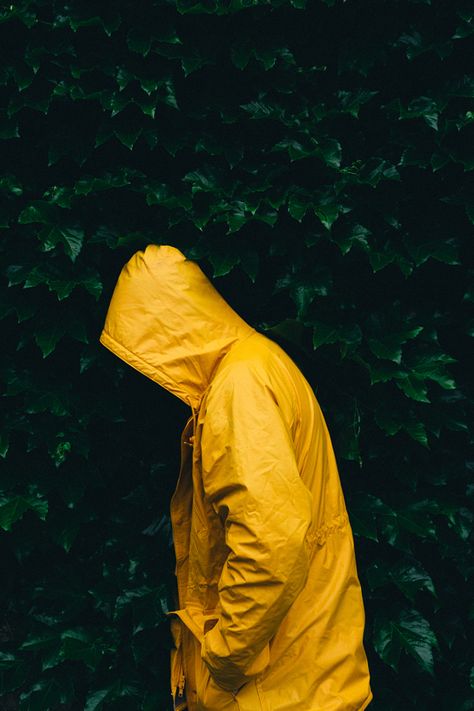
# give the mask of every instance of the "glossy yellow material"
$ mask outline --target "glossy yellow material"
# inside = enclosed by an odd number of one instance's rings
[[[151,245],[131,258],[118,279],[100,341],[116,355],[187,403],[193,410],[181,437],[181,466],[176,490],[170,506],[175,547],[179,608],[170,615],[176,649],[172,651],[171,688],[177,710],[200,711],[362,711],[371,700],[368,666],[363,646],[364,610],[356,566],[353,540],[328,429],[314,393],[298,368],[280,347],[244,322],[217,292],[198,266],[172,247]]]

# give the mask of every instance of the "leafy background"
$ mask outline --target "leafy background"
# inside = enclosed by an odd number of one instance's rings
[[[473,292],[467,254],[474,216],[474,75],[467,72],[472,58],[473,10],[469,0],[274,0],[172,0],[99,2],[22,0],[1,6],[0,23],[1,252],[2,382],[0,541],[2,571],[0,633],[0,710],[166,711],[169,707],[167,610],[174,604],[173,563],[168,507],[176,476],[179,434],[189,413],[181,402],[126,366],[97,343],[119,269],[133,252],[151,242],[175,245],[201,265],[228,300],[255,328],[280,341],[311,380],[333,437],[354,533],[367,613],[366,645],[372,676],[375,710],[474,709],[472,623],[472,462],[466,461],[471,434],[469,364]]]

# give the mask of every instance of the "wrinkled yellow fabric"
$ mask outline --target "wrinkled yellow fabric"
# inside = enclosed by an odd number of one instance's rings
[[[171,504],[179,609],[170,614],[175,647],[171,656],[171,690],[176,708],[196,711],[363,711],[372,699],[368,666],[363,644],[365,617],[351,530],[330,437],[321,409],[307,380],[282,348],[247,324],[222,298],[197,264],[169,245],[152,245],[135,254],[123,268],[114,291],[100,341],[116,355],[188,404],[192,413],[181,435],[181,468]]]

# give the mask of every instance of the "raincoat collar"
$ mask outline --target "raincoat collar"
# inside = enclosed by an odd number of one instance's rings
[[[233,346],[256,332],[223,299],[197,264],[187,259],[184,254],[172,246],[152,244],[134,254],[121,271],[109,306],[100,342],[121,359],[178,397],[192,408],[194,416],[220,362]]]

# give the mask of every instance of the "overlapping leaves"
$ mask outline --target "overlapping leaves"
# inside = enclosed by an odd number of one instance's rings
[[[96,341],[118,269],[133,251],[150,242],[174,244],[207,267],[234,306],[256,327],[283,340],[310,378],[330,425],[353,527],[367,612],[367,643],[375,696],[374,709],[471,708],[473,658],[467,635],[473,568],[470,463],[464,454],[471,439],[467,348],[471,333],[472,275],[465,266],[474,213],[471,189],[474,79],[468,69],[474,18],[469,3],[420,1],[361,5],[328,0],[311,4],[303,0],[188,0],[93,7],[78,0],[69,3],[22,0],[0,9],[2,43],[0,141],[5,148],[0,181],[4,292],[0,305],[4,359],[1,372],[6,410],[0,434],[2,552],[10,570],[3,597],[0,699],[23,710],[167,709],[169,701],[167,665],[169,640],[164,617],[173,593],[169,522],[163,504],[171,493],[174,475],[168,445],[179,433],[183,412],[161,404],[154,422],[148,391],[101,351]]]

